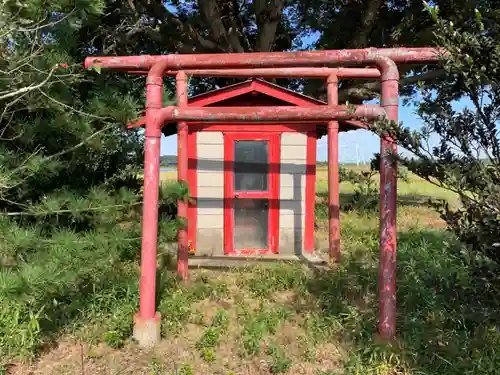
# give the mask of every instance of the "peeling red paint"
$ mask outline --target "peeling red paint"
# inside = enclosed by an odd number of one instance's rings
[[[380,254],[379,277],[379,331],[381,338],[388,340],[392,339],[396,333],[396,213],[397,189],[397,166],[389,154],[397,151],[397,146],[392,139],[382,136],[381,140],[380,191]],[[398,118],[399,74],[397,66],[393,61],[384,58],[377,60],[377,64],[381,71],[381,105],[384,109],[388,119],[397,122]]]
[[[146,109],[145,150],[144,173],[144,187],[142,229],[141,260],[140,303],[140,316],[144,319],[154,319],[156,308],[155,300],[156,296],[156,268],[157,246],[158,212],[159,179],[160,161],[160,145],[161,127],[155,121],[156,113],[162,108],[163,82],[161,74],[155,76],[151,71],[147,78],[146,93],[147,98]]]
[[[340,262],[341,253],[340,246],[340,211],[339,188],[339,156],[338,145],[339,125],[338,121],[330,121],[327,126],[328,136],[327,134],[328,150],[328,190],[329,234],[329,258],[331,262]],[[327,93],[329,106],[338,106],[338,76],[332,75],[327,78]]]
[[[141,257],[140,299],[140,314],[143,319],[153,319],[155,315],[156,261],[157,233],[158,204],[159,182],[160,144],[160,136],[150,136],[146,136],[144,174],[144,196],[143,209],[142,232]]]
[[[247,122],[302,121],[327,121],[333,118],[340,119],[350,119],[362,117],[369,119],[375,119],[385,116],[385,112],[379,105],[361,105],[355,106],[355,111],[351,111],[350,107],[345,106],[327,106],[305,107],[280,106],[272,107],[197,107],[180,108],[171,106],[162,108],[157,114],[156,122],[163,124],[174,121],[194,121],[217,122],[242,121]]]
[[[305,200],[304,242],[304,251],[313,254],[315,247],[315,215],[316,193],[316,172],[317,150],[317,129],[315,128],[307,132],[306,157],[306,167]]]
[[[184,281],[188,281],[188,243],[187,230],[188,208],[186,199],[178,200],[178,217],[181,222],[185,223],[178,231],[178,253],[177,270],[178,274]],[[178,168],[178,181],[183,183],[187,182],[188,176],[188,126],[186,122],[178,122]],[[176,76],[176,92],[177,104],[180,108],[187,107],[188,102],[187,85],[187,78],[185,73],[181,71]]]
[[[209,69],[187,70],[185,72],[187,76],[208,77],[252,78],[326,78],[331,75],[335,75],[339,78],[380,78],[380,71],[375,68],[337,68],[313,67],[309,68],[273,68],[241,69]],[[131,74],[147,74],[149,70],[132,70],[127,73]],[[178,72],[174,70],[168,70],[164,72],[164,76],[175,76]]]
[[[334,50],[286,52],[242,53],[220,54],[175,54],[154,56],[150,55],[140,56],[112,57],[86,57],[84,64],[85,68],[92,66],[97,59],[103,69],[126,70],[147,70],[153,67],[166,71],[167,66],[173,70],[223,68],[252,68],[291,67],[332,66],[343,63],[357,64],[361,65],[374,63],[377,58],[386,57],[397,63],[434,63],[438,61],[440,50],[435,48],[388,48],[382,49],[369,48],[354,50]]]

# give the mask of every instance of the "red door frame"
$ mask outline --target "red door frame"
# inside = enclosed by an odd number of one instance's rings
[[[255,254],[278,253],[279,245],[279,187],[280,165],[280,133],[272,132],[268,133],[234,132],[225,132],[224,135],[224,238],[224,253],[227,255],[246,255]],[[265,140],[269,142],[269,157],[268,190],[264,192],[238,192],[239,198],[246,199],[260,199],[265,198],[269,199],[268,242],[268,249],[244,249],[238,250],[234,248],[233,238],[234,228],[234,201],[235,197],[234,184],[234,142],[238,140]]]

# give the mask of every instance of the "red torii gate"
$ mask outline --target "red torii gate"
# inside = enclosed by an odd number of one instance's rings
[[[364,127],[363,123],[355,119],[364,118],[374,120],[384,116],[391,121],[398,121],[399,81],[398,63],[426,64],[438,62],[440,50],[430,48],[396,48],[292,52],[180,55],[108,57],[89,57],[85,59],[84,68],[96,66],[107,69],[126,71],[132,74],[147,74],[145,130],[144,199],[142,227],[140,298],[140,309],[134,320],[134,336],[141,346],[153,346],[160,340],[160,316],[155,306],[160,150],[161,127],[168,122],[178,122],[178,181],[187,181],[187,121],[247,122],[312,120],[317,121],[328,121],[329,253],[331,261],[340,261],[339,197],[338,192],[338,120],[343,120],[359,127]],[[187,107],[187,75],[238,77],[294,77],[327,78],[328,105],[323,107],[257,107],[203,108]],[[379,278],[379,332],[382,339],[391,340],[396,334],[396,230],[397,168],[389,153],[398,150],[395,142],[387,137],[382,137],[380,147],[381,158],[380,173],[380,255]],[[338,78],[381,78],[381,105],[357,105],[354,111],[347,107],[338,105]],[[180,228],[178,238],[178,274],[188,280],[188,248],[185,228]],[[177,106],[162,107],[163,76],[176,74]],[[373,65],[378,69],[352,68],[331,68],[341,63],[352,65]],[[187,203],[180,200],[178,207],[178,217],[187,220]]]

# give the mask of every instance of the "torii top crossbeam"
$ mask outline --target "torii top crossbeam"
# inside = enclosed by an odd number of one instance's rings
[[[214,54],[183,54],[101,57],[87,57],[84,63],[85,69],[97,63],[103,68],[118,70],[148,70],[160,61],[164,62],[169,69],[183,70],[188,69],[211,69],[286,67],[336,66],[340,64],[365,65],[374,64],[378,58],[388,58],[398,64],[417,64],[436,63],[440,50],[433,48],[389,48],[385,49],[370,48],[366,49],[287,52]]]
[[[214,54],[182,54],[106,57],[87,57],[84,63],[85,69],[93,66],[136,74],[147,74],[146,133],[144,176],[144,201],[142,227],[140,299],[140,310],[135,319],[134,336],[142,346],[154,345],[159,339],[160,316],[155,310],[156,266],[160,147],[161,127],[168,121],[176,121],[178,129],[178,179],[184,182],[187,178],[187,121],[213,121],[240,122],[318,120],[328,121],[329,195],[329,221],[330,243],[329,252],[332,259],[338,260],[340,252],[338,178],[338,119],[350,120],[365,117],[372,120],[383,116],[392,121],[398,121],[398,98],[399,75],[397,64],[436,64],[445,52],[432,48],[388,48],[384,49],[368,48],[369,49],[289,52]],[[188,106],[186,73],[201,76],[224,76],[249,77],[261,74],[269,77],[273,76],[273,69],[284,69],[275,75],[281,77],[316,77],[327,78],[328,96],[328,105],[314,108],[298,107],[257,107],[205,108]],[[397,151],[393,140],[381,137],[380,197],[379,331],[384,340],[394,338],[396,330],[396,164],[388,155],[390,151]],[[338,106],[338,78],[381,78],[381,106],[358,106],[352,111],[344,106]],[[163,78],[167,74],[176,74],[177,106],[162,108]],[[187,280],[188,249],[185,228],[179,230],[178,272]],[[179,201],[178,214],[182,219],[187,217],[187,202]],[[340,65],[347,68],[331,69]],[[314,72],[304,68],[314,68]]]

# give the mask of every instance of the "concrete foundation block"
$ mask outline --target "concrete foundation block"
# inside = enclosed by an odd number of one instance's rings
[[[133,337],[141,348],[152,348],[160,342],[161,338],[161,315],[157,312],[154,318],[150,319],[145,319],[140,317],[139,313],[135,314],[134,318]]]

